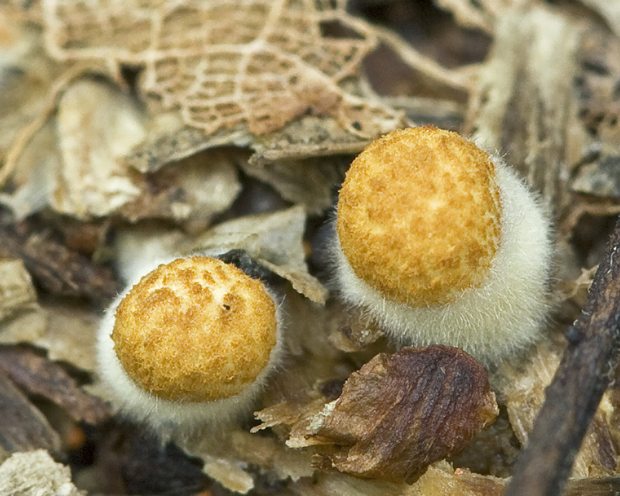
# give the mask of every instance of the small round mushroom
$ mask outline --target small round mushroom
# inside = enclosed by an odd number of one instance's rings
[[[111,389],[113,400],[122,411],[136,420],[148,422],[158,430],[164,426],[196,426],[206,422],[225,421],[247,412],[263,387],[267,377],[277,364],[281,355],[282,343],[277,306],[261,281],[251,278],[235,266],[214,258],[198,256],[179,259],[158,266],[117,299],[107,311],[98,333],[98,357],[102,379]]]
[[[348,303],[367,308],[401,344],[440,344],[459,347],[486,363],[496,362],[533,342],[539,337],[548,309],[548,283],[552,250],[548,220],[533,194],[499,158],[491,156],[457,133],[428,126],[395,131],[371,143],[352,163],[340,192],[337,213],[337,241],[334,251],[339,292]]]

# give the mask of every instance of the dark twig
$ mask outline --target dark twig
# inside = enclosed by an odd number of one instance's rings
[[[585,306],[580,317],[568,330],[566,334],[569,344],[551,385],[546,389],[546,399],[536,420],[527,445],[514,467],[513,476],[504,496],[553,496],[560,495],[589,424],[617,366],[620,341],[620,218],[611,237],[604,259],[597,271]]]

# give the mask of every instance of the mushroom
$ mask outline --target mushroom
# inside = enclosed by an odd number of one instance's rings
[[[279,319],[276,303],[261,281],[250,277],[235,266],[210,257],[194,256],[159,265],[119,297],[107,311],[98,332],[98,357],[101,377],[111,390],[113,402],[126,414],[136,420],[150,423],[157,431],[165,427],[197,426],[204,423],[221,422],[247,412],[263,387],[268,375],[277,365],[282,353]]]
[[[457,133],[428,126],[396,131],[370,143],[352,163],[339,194],[334,252],[336,281],[341,297],[350,304],[366,308],[400,344],[440,344],[459,347],[486,363],[496,362],[535,341],[539,336],[548,311],[548,284],[552,249],[549,222],[538,200],[500,158],[491,156]]]

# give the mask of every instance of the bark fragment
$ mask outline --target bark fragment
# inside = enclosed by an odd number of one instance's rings
[[[61,447],[60,438],[40,411],[33,406],[25,395],[17,389],[4,373],[0,373],[0,412],[2,412],[2,421],[0,425],[0,458],[5,458],[8,453],[27,451],[42,448],[58,454]]]
[[[37,353],[33,349],[24,347],[0,346],[0,369],[18,385],[29,393],[40,395],[61,407],[76,421],[85,421],[91,424],[97,424],[106,419],[111,413],[107,404],[98,398],[88,395],[81,390],[76,382],[60,365],[50,361]]]

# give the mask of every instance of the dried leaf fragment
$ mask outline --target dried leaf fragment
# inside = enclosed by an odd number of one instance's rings
[[[25,311],[32,310],[38,307],[36,303],[36,292],[32,284],[32,281],[21,260],[17,259],[0,259],[0,321],[13,317],[16,314]]]
[[[371,27],[347,14],[343,2],[299,2],[290,0],[278,2],[267,0],[208,2],[192,0],[159,3],[101,0],[95,2],[46,0],[43,4],[47,48],[53,56],[62,60],[105,61],[117,70],[120,63],[145,67],[139,83],[143,92],[158,97],[165,108],[179,108],[185,124],[202,129],[208,136],[222,128],[232,129],[245,123],[253,134],[264,134],[281,128],[292,119],[307,114],[334,116],[343,128],[355,135],[372,136],[390,131],[402,124],[403,115],[373,99],[362,97],[344,88],[343,80],[359,77],[360,65],[365,56],[377,46],[379,39]],[[322,24],[337,21],[355,34],[336,38],[322,32]]]
[[[37,295],[30,276],[21,260],[13,258],[0,258],[0,343],[14,343],[35,340],[44,334],[47,323],[47,316],[37,302]],[[7,254],[2,252],[2,241],[0,241],[0,257]],[[0,237],[3,232],[0,228]],[[12,257],[15,254],[8,254]]]
[[[124,205],[119,211],[124,216],[132,223],[144,218],[152,217],[172,220],[184,224],[185,228],[193,232],[202,232],[215,215],[228,209],[241,190],[234,161],[236,154],[221,150],[208,150],[183,159],[147,176],[142,192],[135,200]]]
[[[333,192],[334,186],[342,181],[342,176],[349,165],[351,159],[342,157],[317,157],[304,160],[281,160],[266,163],[240,162],[245,173],[271,185],[283,198],[293,203],[302,204],[310,215],[319,215],[333,206]]]
[[[15,2],[1,2],[0,7],[0,65],[0,83],[2,90],[0,97],[0,159],[4,161],[23,127],[44,111],[50,85],[61,69],[44,51],[41,42],[40,32],[37,27],[27,21],[23,11]],[[0,184],[6,179],[4,167],[0,173]]]
[[[447,461],[440,461],[431,465],[418,481],[409,486],[403,483],[397,484],[385,481],[369,480],[364,480],[339,474],[327,473],[317,473],[313,479],[303,479],[292,486],[293,495],[302,496],[357,496],[361,495],[368,496],[501,496],[504,491],[506,479],[480,475],[461,468],[454,469]],[[600,494],[594,493],[582,492],[577,494]],[[596,486],[591,484],[584,487],[592,488]]]
[[[431,463],[457,453],[465,447],[475,433],[492,423],[498,413],[498,408],[483,367],[470,356],[460,349],[442,346],[432,346],[423,348],[405,348],[393,354],[380,353],[350,376],[339,399],[327,405],[317,422],[319,426],[312,437],[332,445],[318,447],[318,466],[323,469],[339,471],[366,478],[379,478],[396,482],[414,482]]]
[[[411,491],[407,492],[407,496],[500,496],[504,493],[505,479],[501,479],[490,476],[484,476],[471,472],[466,469],[458,469],[454,470],[447,462],[443,461],[432,465],[416,484],[411,487]]]
[[[60,150],[63,164],[57,179],[57,186],[51,199],[51,206],[59,212],[86,219],[96,216],[105,216],[138,196],[140,191],[130,176],[129,166],[121,160],[130,150],[145,138],[142,114],[133,100],[113,86],[100,82],[84,79],[68,87],[59,101],[56,122]]]
[[[205,432],[190,439],[186,436],[179,436],[174,440],[188,455],[202,458],[204,462],[203,471],[210,477],[228,489],[235,492],[245,494],[254,488],[256,481],[261,477],[256,473],[257,469],[262,474],[268,474],[269,479],[297,481],[301,478],[311,477],[316,470],[311,466],[311,453],[295,450],[291,450],[272,437],[252,435],[239,426],[230,425],[219,432]]]
[[[233,249],[243,249],[261,265],[290,282],[295,290],[317,303],[324,304],[328,294],[327,289],[313,276],[309,274],[303,253],[303,237],[307,216],[302,206],[296,206],[285,210],[264,214],[241,217],[215,226],[202,235],[189,249],[179,250],[183,252],[200,251],[204,253],[220,254]]]

